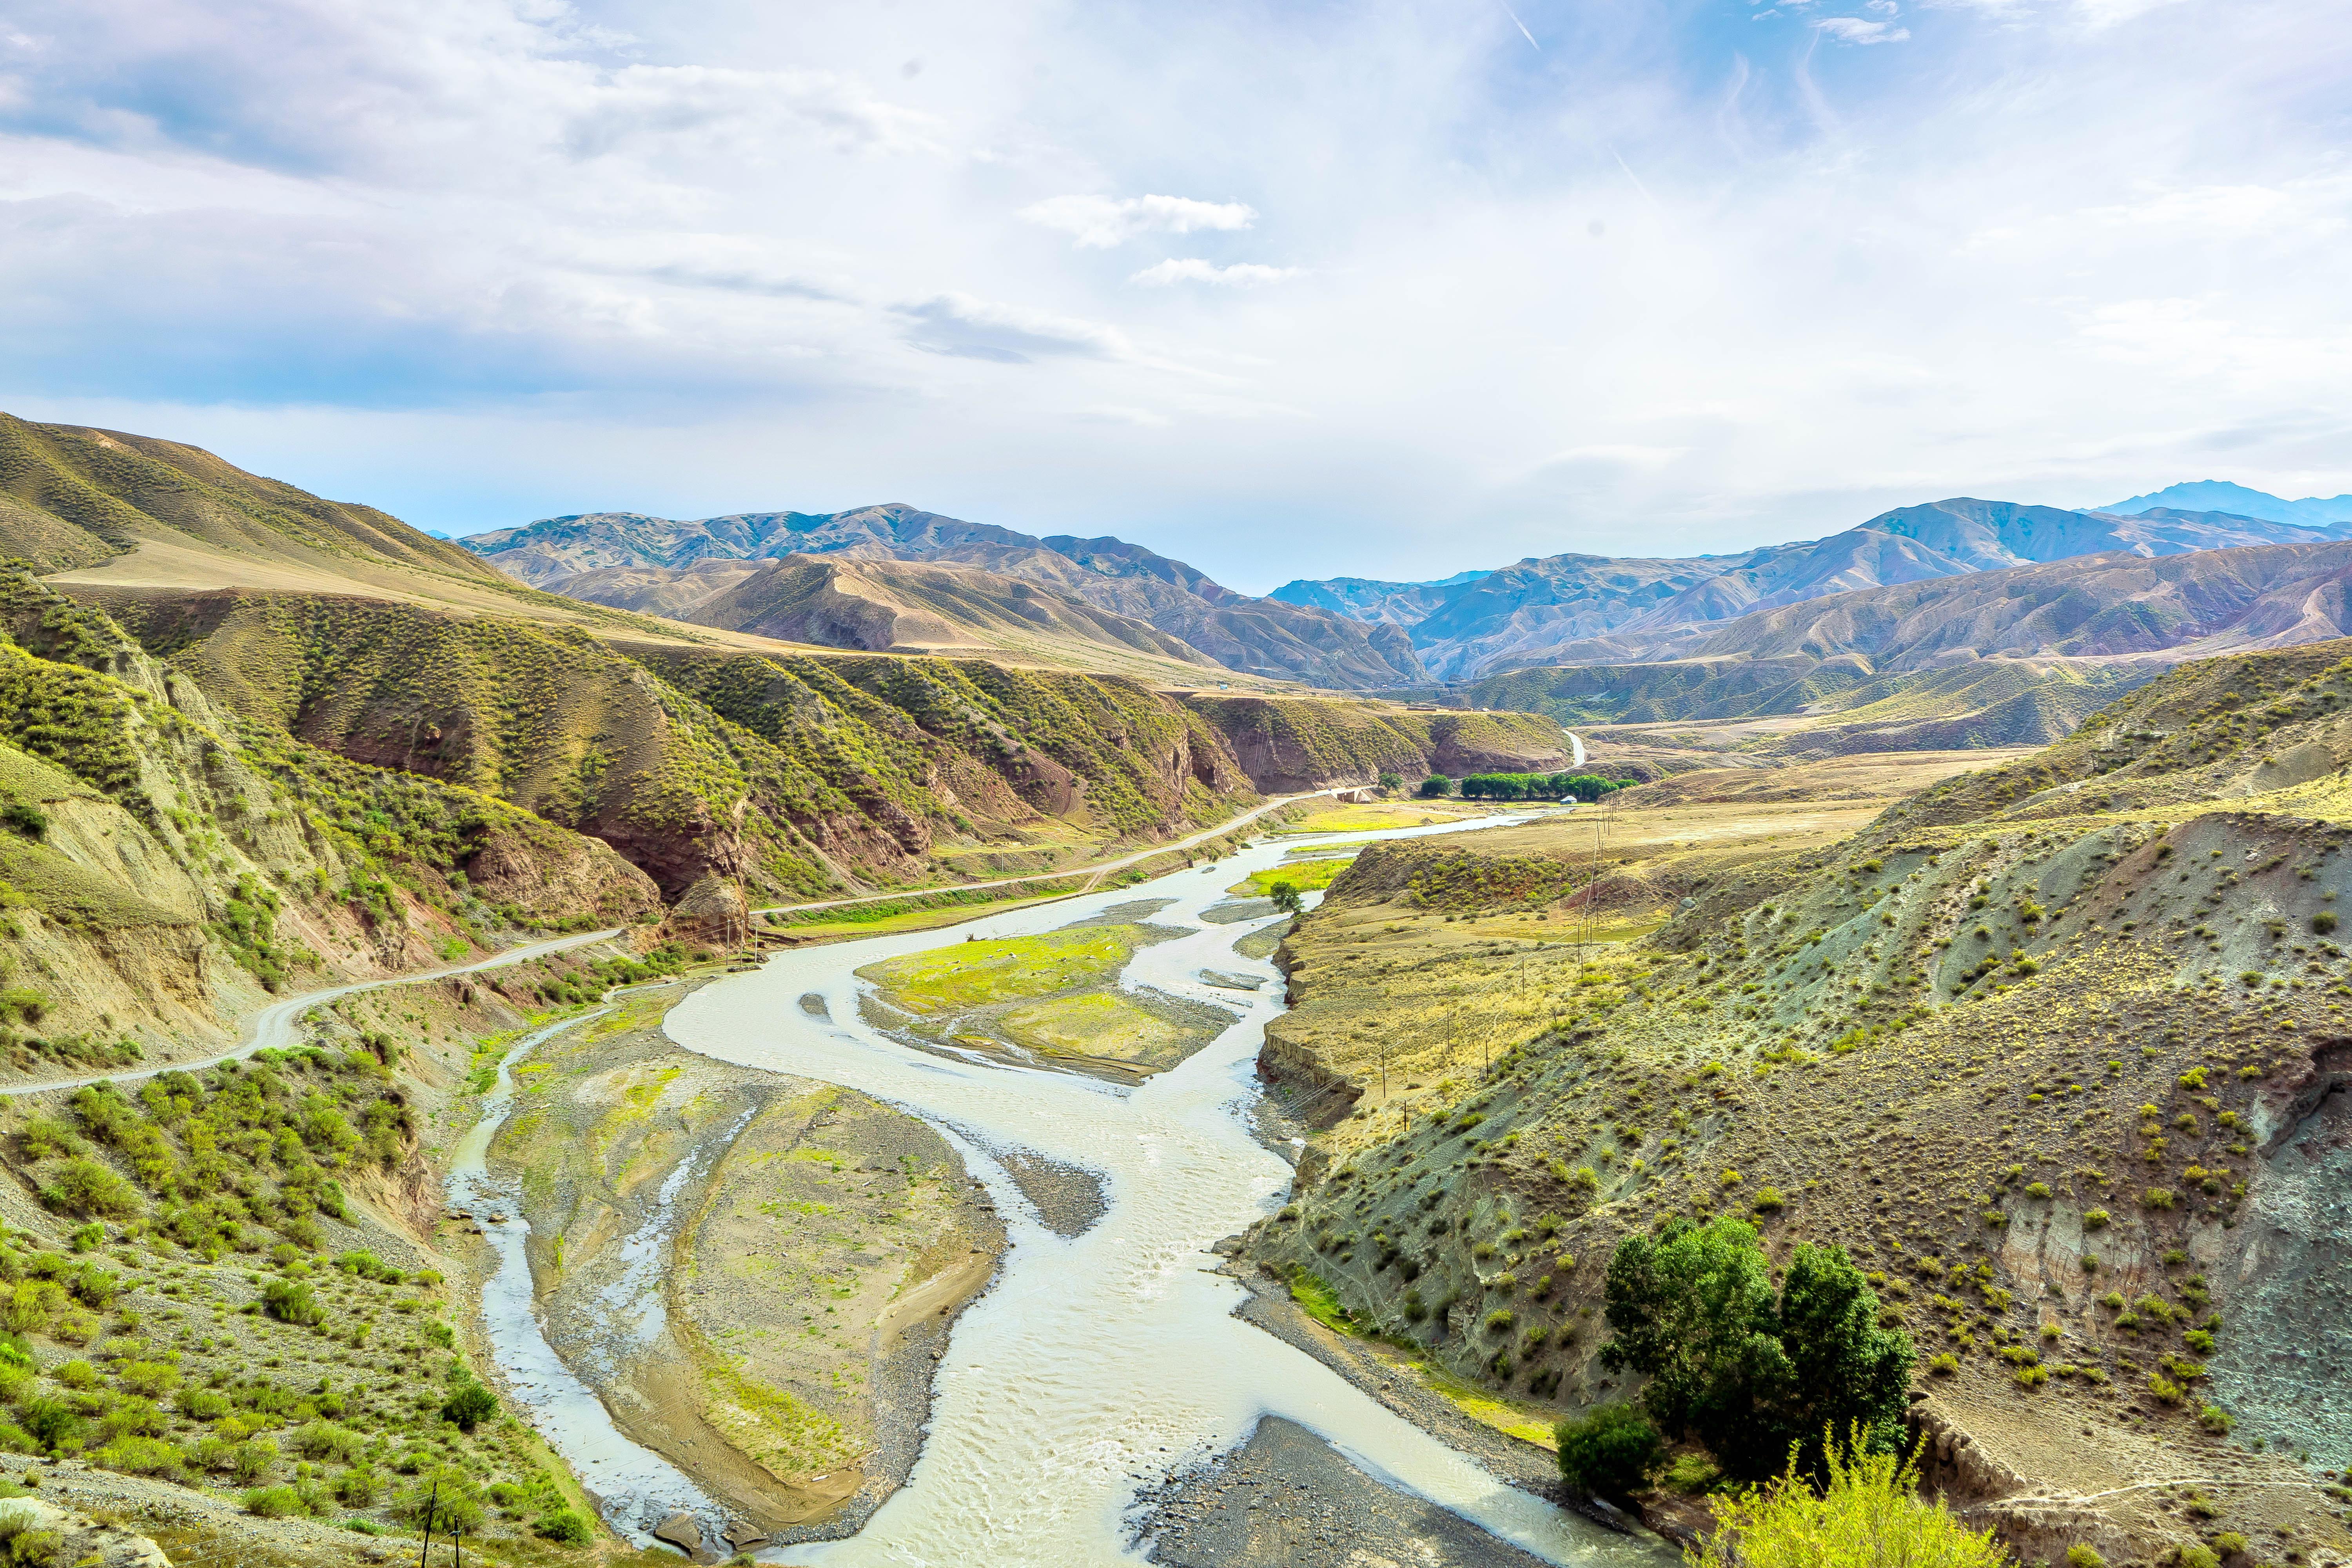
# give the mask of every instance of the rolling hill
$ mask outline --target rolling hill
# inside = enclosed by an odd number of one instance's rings
[[[521,581],[561,593],[621,593],[642,604],[686,602],[707,576],[675,593],[656,574],[708,574],[711,563],[807,556],[938,563],[1018,579],[1094,610],[1144,623],[1237,673],[1339,689],[1379,689],[1419,684],[1425,675],[1406,634],[1393,626],[1363,623],[1328,610],[1238,595],[1186,564],[1114,538],[1037,537],[891,503],[834,513],[767,512],[686,521],[616,512],[577,514],[475,536],[464,542],[485,561]],[[947,640],[987,646],[992,626],[1002,625],[1002,604],[959,625]],[[1076,609],[1050,610],[1033,595],[1030,607],[1071,625],[1095,624]],[[637,573],[617,590],[609,579],[581,575],[618,570]],[[948,601],[934,597],[928,608],[934,616],[950,614]],[[876,589],[887,603],[901,588]],[[1006,590],[989,586],[983,592],[1001,600]]]

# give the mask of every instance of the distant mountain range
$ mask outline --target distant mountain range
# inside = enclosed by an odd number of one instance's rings
[[[1345,577],[1294,581],[1258,599],[1223,587],[1192,566],[1113,537],[1035,536],[890,503],[825,514],[772,510],[684,521],[632,512],[594,512],[547,519],[461,541],[488,563],[535,587],[591,603],[757,635],[865,648],[1023,648],[1043,638],[1066,649],[1172,660],[1171,679],[1187,665],[1345,689],[1391,689],[1473,681],[1527,668],[1748,657],[1750,641],[1784,642],[1788,621],[1758,618],[1795,606],[1840,605],[1851,595],[2074,563],[2017,592],[2039,604],[2077,572],[2103,612],[2116,607],[2121,563],[2189,554],[2323,544],[2352,537],[2352,498],[2290,501],[2221,481],[2197,481],[2089,510],[1960,497],[1885,511],[1842,532],[1729,553],[1673,558],[1563,553],[1420,583]],[[2022,652],[2033,636],[1982,625],[1984,595],[1927,590],[1908,616],[1932,621],[1945,605],[1982,654]],[[2166,645],[2219,634],[2209,615],[2167,612],[2126,641],[2055,656],[2161,660]]]
[[[887,503],[835,513],[762,512],[683,521],[619,511],[551,518],[462,541],[488,563],[535,587],[602,604],[641,607],[691,622],[856,647],[1003,647],[1009,628],[1127,648],[1173,644],[1171,658],[1320,687],[1359,689],[1416,686],[1428,679],[1403,629],[1384,622],[1237,594],[1188,565],[1115,538],[1038,537]],[[716,568],[719,562],[783,562],[814,557],[835,563],[830,573],[772,570],[756,582]],[[891,570],[892,562],[959,568],[914,574]]]
[[[1292,582],[1274,591],[1277,601],[1318,605],[1404,628],[1424,667],[1439,679],[1463,680],[1544,663],[1591,661],[1596,638],[1605,640],[1603,658],[1623,658],[1636,648],[1662,652],[1696,640],[1693,632],[1763,611],[1870,589],[2124,552],[2143,558],[2268,544],[2311,543],[2352,536],[2352,500],[2344,520],[2315,524],[2158,504],[2167,491],[2116,510],[2089,511],[1962,498],[1890,510],[1829,538],[1764,546],[1738,554],[1661,559],[1570,554],[1528,559],[1499,570],[1429,584],[1371,584],[1357,578]],[[2331,506],[2264,498],[2276,510]]]
[[[2291,501],[2229,481],[2201,480],[2178,484],[2099,510],[2113,513],[2136,514],[2158,508],[2221,511],[2250,518],[2314,527],[2352,521],[2352,493],[2329,499],[2310,498]]]

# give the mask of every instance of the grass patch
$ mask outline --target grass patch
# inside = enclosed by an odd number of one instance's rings
[[[924,1016],[1056,993],[1110,980],[1125,966],[1138,945],[1136,927],[1121,926],[1078,929],[1023,937],[969,942],[867,966],[856,973],[880,987],[887,1003],[909,1014]]]
[[[1004,1035],[1017,1044],[1046,1056],[1104,1057],[1148,1065],[1171,1065],[1185,1054],[1189,1033],[1114,992],[1099,992],[1046,1001],[1004,1014],[999,1024]]]
[[[1465,814],[1457,811],[1402,805],[1345,805],[1315,812],[1284,826],[1286,832],[1314,833],[1385,830],[1429,825],[1455,819]]]
[[[1244,897],[1265,897],[1276,882],[1288,882],[1302,892],[1318,890],[1327,887],[1353,862],[1353,857],[1301,860],[1254,873],[1225,889],[1229,894]]]
[[[1292,1297],[1312,1318],[1336,1331],[1353,1334],[1357,1331],[1352,1316],[1340,1302],[1329,1284],[1309,1270],[1297,1269],[1290,1274],[1289,1286]]]

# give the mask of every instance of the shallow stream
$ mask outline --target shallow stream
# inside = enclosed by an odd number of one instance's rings
[[[1502,1482],[1303,1353],[1232,1315],[1244,1288],[1218,1272],[1211,1247],[1265,1215],[1287,1187],[1291,1170],[1247,1130],[1262,1030],[1283,1005],[1278,979],[1255,994],[1204,985],[1203,969],[1275,976],[1271,964],[1236,955],[1233,941],[1255,925],[1203,924],[1199,916],[1248,872],[1277,866],[1302,841],[1319,847],[1465,829],[1447,826],[1260,844],[1223,861],[1123,888],[936,930],[797,950],[701,989],[667,1016],[666,1029],[679,1045],[719,1059],[843,1084],[918,1114],[954,1135],[1007,1219],[1011,1251],[996,1285],[959,1320],[940,1370],[926,1446],[910,1479],[854,1538],[763,1553],[775,1561],[846,1568],[873,1564],[1061,1568],[1132,1561],[1129,1518],[1138,1487],[1240,1443],[1261,1415],[1282,1415],[1326,1436],[1357,1465],[1556,1563],[1656,1563],[1657,1544],[1612,1535]],[[905,1047],[860,1022],[861,965],[966,940],[1042,933],[1139,898],[1172,899],[1150,921],[1191,932],[1138,952],[1124,981],[1243,1011],[1242,1018],[1182,1065],[1131,1089],[993,1060],[959,1060]],[[989,1152],[1018,1149],[1099,1173],[1109,1206],[1103,1218],[1075,1238],[1047,1229]],[[801,1005],[810,994],[824,998],[824,1017]]]

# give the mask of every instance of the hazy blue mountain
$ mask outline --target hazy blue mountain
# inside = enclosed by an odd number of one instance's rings
[[[2242,517],[2321,529],[2352,522],[2352,494],[2290,500],[2229,481],[2201,480],[2177,484],[2098,510],[2116,514],[2137,514],[2158,507],[2197,511],[2221,511]]]
[[[1477,581],[1490,574],[1486,570],[1469,570],[1430,582],[1393,582],[1350,577],[1292,581],[1272,591],[1267,597],[1280,602],[1319,608],[1360,621],[1380,622],[1410,626],[1425,618],[1444,590]]]

